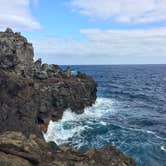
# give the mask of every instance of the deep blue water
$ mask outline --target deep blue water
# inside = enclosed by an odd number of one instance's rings
[[[111,65],[109,66],[72,66],[75,70],[80,70],[92,76],[98,82],[98,98],[94,106],[86,109],[84,115],[76,115],[69,110],[66,111],[61,121],[52,123],[50,124],[47,136],[48,141],[52,140],[59,144],[68,143],[73,146],[82,150],[84,150],[90,147],[94,147],[98,148],[107,144],[111,144],[135,160],[138,166],[166,166],[166,65]]]

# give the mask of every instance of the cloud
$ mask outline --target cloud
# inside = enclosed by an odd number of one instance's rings
[[[110,64],[112,59],[117,58],[121,59],[139,57],[145,59],[149,58],[154,57],[166,58],[166,49],[165,45],[166,41],[166,28],[155,28],[157,29],[139,30],[110,30],[88,29],[84,29],[79,32],[84,36],[84,40],[63,39],[54,37],[45,38],[41,39],[33,40],[35,48],[36,55],[40,55],[40,56],[49,58],[54,59],[60,59],[62,63],[68,60],[68,63],[72,63],[71,58],[74,64],[90,63],[86,60],[90,59],[92,63],[106,63]],[[101,61],[96,60],[100,59]]]
[[[13,28],[19,30],[17,29],[26,30],[37,30],[41,28],[40,23],[36,21],[36,20],[31,14],[30,8],[30,4],[32,1],[30,3],[30,0],[11,0],[10,2],[5,0],[0,0],[0,28],[12,27]],[[38,1],[33,0],[33,3],[35,3]]]
[[[70,3],[73,9],[73,11],[79,12],[79,13],[95,19],[98,18],[103,20],[107,20],[110,19],[117,22],[124,23],[135,23],[133,24],[140,23],[146,23],[153,22],[166,21],[166,1],[164,0],[71,0]]]

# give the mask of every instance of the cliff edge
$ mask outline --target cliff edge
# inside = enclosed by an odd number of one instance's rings
[[[27,39],[19,33],[15,33],[9,28],[4,32],[0,32],[0,165],[9,166],[31,166],[35,165],[44,166],[68,166],[72,165],[79,166],[105,166],[110,165],[125,166],[136,165],[133,161],[125,156],[114,148],[110,146],[106,146],[99,150],[91,149],[84,153],[73,149],[67,146],[59,147],[53,142],[47,143],[44,140],[42,133],[47,131],[47,126],[50,120],[56,121],[62,117],[64,111],[69,108],[76,113],[82,113],[85,107],[90,106],[96,101],[96,82],[90,77],[83,73],[79,72],[76,76],[72,76],[70,69],[63,70],[57,65],[53,65],[43,64],[40,58],[35,63],[33,59],[34,53],[32,44],[28,43]]]

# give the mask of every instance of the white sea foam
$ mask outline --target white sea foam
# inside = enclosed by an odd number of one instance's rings
[[[91,107],[89,107],[85,109],[83,114],[79,115],[78,115],[74,113],[69,109],[64,112],[62,119],[57,122],[50,122],[47,133],[45,134],[44,135],[46,141],[53,141],[57,143],[58,145],[66,143],[68,143],[68,140],[74,136],[79,136],[79,138],[81,138],[80,134],[85,130],[93,128],[92,126],[97,123],[98,124],[105,126],[108,124],[104,121],[100,119],[104,116],[107,116],[107,113],[112,114],[117,113],[117,109],[115,112],[114,107],[114,105],[116,101],[112,101],[111,99],[105,98],[98,98],[95,104]],[[146,133],[152,135],[157,138],[165,141],[166,139],[157,135],[154,131],[147,130],[136,128],[132,128],[119,125],[119,127],[124,129],[133,131]],[[164,147],[162,147],[163,151]]]
[[[155,132],[148,130],[144,131],[150,134],[155,134]]]
[[[111,99],[105,98],[98,98],[93,106],[85,109],[83,114],[79,115],[78,115],[74,113],[70,110],[69,109],[64,112],[62,119],[57,122],[53,122],[51,121],[49,125],[48,130],[46,134],[44,134],[46,141],[53,141],[57,143],[58,145],[62,144],[67,143],[69,138],[71,138],[75,135],[79,135],[80,133],[90,127],[88,126],[90,125],[80,125],[81,122],[92,123],[93,125],[93,120],[98,120],[103,116],[108,113],[112,113],[116,112],[113,109],[112,104],[113,106],[113,102]],[[99,123],[103,125],[107,125],[106,122],[102,121],[99,121]]]
[[[106,122],[102,121],[99,123],[104,126],[108,125],[107,124]]]
[[[159,147],[161,148],[161,150],[166,152],[166,148],[163,146]]]

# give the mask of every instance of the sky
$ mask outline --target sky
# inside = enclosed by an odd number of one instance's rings
[[[14,31],[18,31],[28,38],[29,42],[33,43],[35,54],[35,59],[42,58],[44,63],[54,63],[62,65],[99,64],[166,64],[166,0],[86,0],[16,0],[10,0],[10,2],[5,0],[0,0],[0,30],[4,30],[8,27],[11,27]]]

